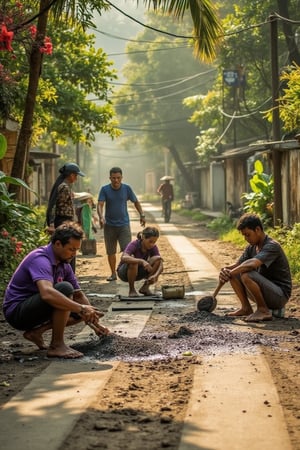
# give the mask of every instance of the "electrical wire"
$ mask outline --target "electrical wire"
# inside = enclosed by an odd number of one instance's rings
[[[217,140],[215,144],[216,145],[220,143],[223,138],[224,137],[231,126],[233,122],[235,117],[236,111],[234,111],[234,113],[230,121],[225,129],[221,135]]]
[[[118,96],[114,96],[108,97],[111,99],[121,98],[126,97],[130,97],[132,96],[150,93],[154,93],[160,91],[164,89],[167,89],[175,87],[181,84],[194,79],[202,75],[202,73],[189,77],[175,83],[169,85],[143,91],[142,91],[135,93],[131,93],[123,95]],[[192,86],[185,89],[186,90],[177,91],[176,93],[170,94],[168,95],[176,95],[177,93],[181,93],[188,89],[190,89],[194,86]],[[209,73],[210,71],[206,72]]]
[[[125,83],[110,81],[107,83],[112,84],[124,86],[141,87],[146,86],[157,85],[165,83],[174,83],[182,81],[182,82],[187,81],[191,80],[189,79],[197,78],[198,76],[205,75],[209,73],[217,71],[217,68],[213,68],[204,72],[198,73],[194,75],[192,75],[188,77],[183,77],[171,80],[167,80],[154,82],[150,83]],[[169,85],[164,88],[172,87]]]
[[[264,101],[260,106],[251,112],[247,114],[239,115],[238,116],[235,110],[234,115],[231,115],[227,113],[220,108],[218,108],[218,109],[222,115],[228,118],[232,119],[240,119],[247,118],[257,113],[258,112],[263,112],[265,111],[261,111],[261,107],[269,102],[273,98],[271,97],[270,97]]]
[[[197,39],[195,38],[197,37],[193,36],[175,35],[175,34],[162,30],[156,28],[146,24],[134,18],[128,14],[123,11],[108,0],[105,1],[112,7],[122,14],[131,20],[148,29],[173,37],[181,38],[186,39]]]

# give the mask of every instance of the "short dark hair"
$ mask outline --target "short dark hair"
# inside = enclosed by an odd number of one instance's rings
[[[122,169],[118,167],[114,167],[110,169],[110,175],[112,175],[114,173],[121,173],[122,176]]]
[[[251,213],[244,213],[239,219],[237,225],[237,229],[240,231],[246,228],[248,228],[252,230],[254,230],[258,227],[260,227],[263,232],[263,226],[262,222],[260,218],[257,214]]]
[[[78,223],[70,221],[65,221],[67,222],[64,222],[56,228],[51,238],[51,242],[53,245],[56,241],[60,241],[63,247],[65,245],[73,238],[73,239],[82,240],[84,235],[84,231]]]

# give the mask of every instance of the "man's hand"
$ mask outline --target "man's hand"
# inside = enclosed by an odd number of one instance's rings
[[[140,215],[140,223],[142,227],[145,227],[146,222],[145,217],[145,215]]]
[[[103,216],[100,217],[99,215],[99,224],[101,229],[103,229],[105,222],[105,220]]]
[[[91,322],[88,322],[87,325],[91,327],[94,331],[97,336],[108,336],[106,335],[110,334],[110,330],[107,328],[101,325],[100,324],[100,323],[95,324]]]
[[[231,277],[231,273],[230,269],[226,268],[222,268],[219,274],[219,280],[224,283],[228,282]]]

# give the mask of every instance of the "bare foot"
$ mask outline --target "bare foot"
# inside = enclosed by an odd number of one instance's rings
[[[83,356],[83,353],[79,352],[72,348],[67,346],[63,343],[62,345],[58,347],[50,346],[48,350],[47,355],[49,357],[55,357],[67,359],[72,359],[79,358]]]
[[[44,342],[42,335],[39,330],[30,330],[24,332],[23,335],[24,338],[34,343],[38,348],[42,350],[47,349],[47,347]]]
[[[128,296],[131,297],[139,297],[139,295],[137,291],[136,290],[132,290],[131,292],[130,290]]]
[[[272,320],[272,314],[269,312],[265,312],[257,310],[257,311],[252,314],[251,314],[245,318],[245,322],[257,322],[268,321]]]
[[[153,295],[149,288],[149,283],[146,282],[139,290],[139,294],[140,293],[145,296],[149,296]]]
[[[253,312],[253,310],[251,309],[245,309],[241,308],[241,309],[231,312],[225,314],[226,316],[233,317],[247,316]]]
[[[151,296],[153,295],[151,291],[149,290],[144,290],[140,289],[139,292],[145,296]]]

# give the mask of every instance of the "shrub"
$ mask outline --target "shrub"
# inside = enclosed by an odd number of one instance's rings
[[[40,216],[35,209],[27,205],[14,201],[12,194],[8,193],[6,183],[11,183],[20,185],[27,188],[29,187],[21,180],[6,176],[3,172],[0,171],[0,269],[1,273],[0,286],[0,296],[2,296],[9,280],[20,261],[28,252],[49,240],[48,236],[43,231],[43,227]]]
[[[243,208],[245,212],[250,213],[255,213],[259,215],[264,224],[269,225],[273,225],[273,211],[274,189],[274,183],[273,176],[268,174],[264,173],[264,168],[262,163],[260,160],[256,160],[254,166],[254,170],[252,178],[249,181],[252,192],[248,193],[244,193],[241,198],[243,199],[244,203]]]

